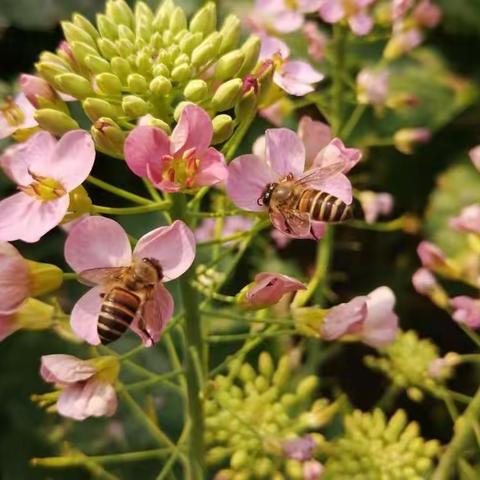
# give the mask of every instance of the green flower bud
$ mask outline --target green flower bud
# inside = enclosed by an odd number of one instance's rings
[[[145,23],[150,24],[153,22],[154,16],[152,11],[146,3],[142,1],[137,1],[135,5],[135,10],[134,14],[135,20],[135,24],[141,23]]]
[[[98,51],[89,45],[83,42],[73,42],[69,45],[76,59],[79,63],[84,64],[85,62],[85,58],[90,55],[98,55]]]
[[[167,77],[167,79],[170,75],[170,71],[166,65],[162,63],[158,63],[153,66],[153,70],[152,70],[154,77],[159,76]]]
[[[193,33],[200,33],[205,36],[209,34],[216,29],[216,7],[213,2],[209,2],[195,14],[191,20],[189,30]]]
[[[193,34],[189,32],[180,40],[179,45],[181,51],[189,55],[190,55],[197,46],[201,44],[202,38],[202,33],[197,33]]]
[[[233,107],[238,100],[241,92],[243,83],[240,78],[236,78],[228,81],[221,85],[216,91],[213,97],[211,102],[213,108],[217,111],[224,111],[229,109]]]
[[[100,38],[98,41],[98,46],[103,56],[109,60],[111,60],[113,57],[120,56],[119,50],[114,42],[107,38]]]
[[[169,23],[169,29],[172,33],[176,33],[187,28],[187,20],[184,12],[181,7],[176,7],[173,11]]]
[[[116,40],[118,37],[118,28],[116,24],[109,19],[106,15],[102,14],[97,14],[96,18],[97,24],[98,29],[102,37],[107,38],[111,40]]]
[[[288,380],[290,376],[290,363],[288,357],[285,356],[280,359],[277,369],[273,376],[273,384],[280,387],[284,385]]]
[[[139,95],[147,93],[148,85],[146,79],[141,75],[137,73],[133,73],[128,76],[127,80],[127,84],[129,89],[132,93],[141,94]]]
[[[164,30],[168,27],[170,18],[175,6],[174,2],[171,0],[164,0],[161,4],[157,12],[153,21],[154,28],[158,30]]]
[[[203,43],[194,49],[192,53],[191,60],[192,65],[198,68],[208,63],[214,59],[216,54],[216,48],[214,44],[209,42],[207,43]]]
[[[228,115],[224,114],[221,114],[214,117],[212,121],[213,135],[212,144],[217,144],[222,143],[228,139],[232,135],[234,128],[234,123],[232,118]]]
[[[126,115],[135,118],[142,116],[148,113],[149,109],[149,105],[146,101],[139,97],[134,95],[128,95],[123,98],[122,103],[122,108]]]
[[[272,377],[274,370],[274,366],[273,361],[271,355],[266,352],[263,352],[259,355],[258,364],[259,371],[265,378],[269,379]]]
[[[230,52],[223,55],[218,61],[215,67],[215,71],[214,75],[216,79],[222,80],[226,80],[235,76],[238,71],[243,64],[245,58],[244,53],[240,50],[234,50]]]
[[[21,329],[30,330],[43,330],[47,329],[52,325],[54,314],[54,307],[33,298],[29,298],[22,305],[15,315],[15,322]]]
[[[135,47],[133,43],[129,40],[126,38],[119,37],[121,38],[115,43],[118,52],[121,57],[127,58],[135,53]]]
[[[184,63],[185,64],[178,65],[173,69],[171,73],[171,77],[174,82],[181,83],[186,81],[190,78],[191,78],[192,73],[192,69],[191,68],[188,64]]]
[[[48,109],[40,109],[36,111],[34,115],[36,120],[41,128],[48,131],[53,134],[60,136],[70,130],[76,129],[80,128],[77,122],[66,114],[58,110]]]
[[[97,121],[100,117],[107,117],[114,118],[120,115],[122,111],[119,111],[108,102],[102,99],[89,97],[83,101],[82,105],[85,112],[89,119],[93,122]]]
[[[129,26],[133,23],[133,14],[130,8],[127,3],[123,0],[108,0],[106,7],[106,14],[114,23],[119,24],[123,24]]]
[[[258,100],[254,90],[252,89],[242,96],[240,100],[235,107],[235,115],[237,122],[241,122],[245,119],[249,117],[252,113],[256,111],[258,104]]]
[[[59,289],[63,282],[63,273],[61,269],[54,265],[27,260],[26,259],[28,265],[30,280],[31,295],[35,297],[45,295]]]
[[[56,76],[70,71],[62,65],[57,63],[49,62],[38,62],[35,66],[40,75],[46,80],[50,83],[57,87]]]
[[[89,45],[96,50],[96,43],[94,39],[86,31],[74,24],[70,22],[60,22],[66,39],[70,44],[74,42],[82,42]]]
[[[62,221],[64,223],[71,221],[82,216],[87,213],[91,213],[92,209],[92,202],[88,194],[82,184],[69,193],[69,197],[70,201],[67,213]]]
[[[113,57],[111,60],[111,72],[115,75],[120,79],[122,83],[126,82],[126,79],[131,72],[131,68],[128,61],[121,57]]]
[[[150,74],[153,64],[152,60],[150,56],[146,51],[142,51],[141,53],[137,54],[136,63],[139,73],[140,73],[145,76],[150,76]]]
[[[255,36],[250,36],[245,42],[240,49],[244,54],[245,58],[244,62],[237,76],[243,76],[247,74],[254,68],[257,63],[260,51],[261,41],[259,37]]]
[[[121,94],[122,89],[122,85],[118,77],[111,73],[107,73],[96,75],[95,79],[97,86],[103,94],[108,95],[117,95]]]
[[[111,119],[106,117],[102,117],[93,124],[91,128],[91,134],[95,141],[97,148],[101,151],[116,158],[123,158],[123,145],[126,135],[116,123]]]
[[[222,35],[222,40],[219,52],[221,54],[223,54],[234,48],[237,44],[240,38],[241,30],[241,22],[239,18],[234,14],[230,14],[225,20],[220,31],[221,37]]]
[[[168,136],[171,132],[171,128],[167,123],[160,119],[156,118],[151,115],[147,114],[144,118],[142,123],[146,125],[154,126],[159,128],[162,129]]]
[[[96,74],[110,71],[110,63],[106,60],[96,55],[89,55],[85,57],[85,64],[89,70]]]
[[[172,85],[169,79],[161,75],[154,78],[150,83],[149,88],[152,93],[157,96],[164,96],[169,94],[172,89]]]
[[[208,92],[208,88],[207,83],[203,80],[197,79],[195,80],[191,80],[186,86],[184,90],[184,95],[187,100],[194,102],[198,102],[204,99]]]
[[[243,450],[237,450],[232,456],[230,462],[231,467],[236,470],[240,469],[245,466],[249,464],[251,459],[250,458],[247,451]]]
[[[310,397],[318,386],[318,380],[316,376],[310,375],[312,376],[305,377],[299,384],[297,388],[297,395],[301,398],[305,399]]]
[[[90,37],[94,39],[95,40],[99,37],[99,33],[95,27],[93,25],[87,18],[82,15],[78,13],[74,13],[72,17],[73,23],[78,27],[90,35]]]
[[[215,447],[207,451],[206,461],[207,465],[214,465],[223,462],[223,460],[229,456],[229,450],[223,447]]]
[[[177,53],[175,57],[174,63],[174,67],[175,66],[182,64],[189,64],[190,62],[190,58],[187,54],[183,53]]]
[[[119,39],[125,39],[132,43],[133,44],[134,43],[136,39],[136,35],[134,33],[130,28],[125,25],[119,25],[118,28]]]

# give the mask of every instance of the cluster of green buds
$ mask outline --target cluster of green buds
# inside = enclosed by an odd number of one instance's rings
[[[389,346],[379,350],[381,357],[367,356],[364,361],[369,367],[382,372],[392,381],[393,385],[401,389],[405,389],[408,395],[412,400],[419,401],[423,400],[423,390],[441,398],[445,390],[445,381],[452,376],[452,368],[446,364],[441,375],[432,374],[432,369],[440,357],[437,346],[431,341],[427,339],[420,339],[414,330],[398,333],[395,341]]]
[[[284,452],[285,442],[302,437],[308,432],[316,431],[330,420],[337,410],[337,404],[330,404],[324,399],[311,400],[318,383],[315,375],[305,377],[295,386],[292,376],[293,370],[289,356],[282,356],[276,367],[269,353],[262,352],[259,357],[257,372],[249,363],[233,362],[228,375],[215,377],[210,386],[206,403],[206,440],[208,448],[207,461],[209,465],[221,465],[225,467],[218,472],[215,478],[219,480],[245,480],[255,478],[261,478],[278,480],[304,478],[302,461],[289,458]],[[315,450],[324,443],[323,435],[316,433],[308,433],[316,445]]]
[[[66,42],[62,43],[55,53],[43,51],[36,66],[38,73],[56,90],[81,102],[84,112],[92,124],[91,131],[99,150],[116,157],[122,157],[124,136],[142,119],[146,123],[160,127],[168,133],[186,104],[194,103],[205,109],[211,116],[214,129],[214,142],[220,143],[228,139],[241,121],[255,112],[260,96],[270,86],[274,66],[257,65],[261,39],[252,35],[240,45],[241,23],[235,15],[227,16],[220,29],[216,30],[217,19],[215,3],[210,2],[196,12],[189,22],[183,9],[169,0],[165,0],[155,12],[143,1],[137,1],[133,11],[124,0],[107,0],[105,14],[97,14],[96,27],[82,15],[74,14],[71,22],[62,22]],[[77,121],[64,109],[56,108],[52,105],[44,105],[35,115],[41,127],[56,134],[78,127]]]
[[[398,480],[420,480],[428,477],[428,473],[432,467],[434,457],[439,453],[440,445],[436,440],[425,441],[419,434],[419,425],[415,422],[409,423],[404,410],[399,410],[387,421],[385,415],[379,408],[370,413],[363,413],[357,410],[344,419],[345,433],[330,445],[331,449],[326,465],[325,474],[321,479],[330,480],[350,479],[361,480],[381,479]]]

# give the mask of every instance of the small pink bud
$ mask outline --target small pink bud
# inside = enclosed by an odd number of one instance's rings
[[[394,135],[394,139],[395,147],[401,152],[407,154],[411,154],[415,145],[418,144],[426,143],[430,140],[431,136],[431,131],[426,128],[405,128],[397,131]]]
[[[38,99],[37,97],[42,97],[48,100],[52,101],[56,99],[56,94],[47,82],[43,79],[39,77],[33,75],[25,74],[21,74],[19,81],[21,89],[27,98],[30,102],[35,108],[39,108]]]
[[[422,0],[417,6],[414,11],[413,15],[416,21],[422,26],[428,28],[434,28],[440,21],[442,17],[442,12],[438,5],[433,4],[430,0]]]
[[[424,295],[428,295],[438,284],[434,276],[427,268],[421,268],[416,271],[412,277],[412,283],[416,291],[420,294]]]
[[[417,253],[421,261],[423,266],[428,269],[433,269],[437,268],[442,267],[446,264],[446,257],[442,250],[439,247],[432,243],[427,241],[422,241],[417,248]]]

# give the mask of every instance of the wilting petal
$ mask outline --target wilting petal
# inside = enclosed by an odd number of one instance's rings
[[[471,205],[462,209],[459,216],[450,219],[449,223],[451,227],[459,231],[480,234],[480,204],[474,204],[476,205]]]
[[[298,135],[304,144],[305,148],[306,161],[306,165],[305,169],[308,170],[311,166],[318,153],[332,140],[332,135],[331,128],[326,124],[322,122],[312,120],[309,116],[304,116],[299,120]]]
[[[102,287],[95,287],[91,289],[78,300],[71,313],[70,322],[73,332],[78,336],[87,342],[92,345],[96,345],[100,344],[100,339],[97,332],[98,317],[103,300],[101,296],[103,289]]]
[[[91,216],[85,218],[73,226],[66,240],[64,252],[66,261],[74,271],[79,272],[94,268],[101,268],[126,266],[131,263],[131,248],[127,235],[121,226],[113,220],[105,217],[97,216]]]
[[[19,240],[32,243],[37,241],[46,233],[51,230],[61,222],[67,211],[69,203],[69,196],[65,195],[57,199],[49,201],[42,201],[21,192],[0,201],[0,240],[8,241]]]
[[[279,178],[292,174],[296,177],[301,176],[304,170],[305,160],[305,149],[303,144],[295,132],[285,128],[280,128],[276,129],[268,129],[265,136],[266,140],[266,160],[270,165]]]
[[[151,162],[154,163],[164,155],[170,154],[170,140],[164,131],[159,128],[150,126],[139,126],[132,130],[126,139],[124,147],[125,160],[130,169],[137,175],[143,177],[147,176],[147,164]]]
[[[71,355],[61,354],[55,354],[51,355],[46,355],[41,357],[41,363],[40,374],[45,381],[49,383],[61,384],[66,385],[87,380],[96,374],[96,368],[92,365],[83,360]]]
[[[195,105],[187,105],[182,111],[179,122],[173,131],[171,136],[172,148],[171,154],[177,154],[193,148],[199,151],[206,150],[210,145],[213,134],[213,129],[210,117],[205,110]]]
[[[465,325],[471,328],[476,329],[480,327],[480,301],[467,296],[458,296],[450,299],[450,304],[454,311],[452,317],[457,322]]]
[[[82,384],[78,384],[65,388],[62,392],[57,402],[57,410],[60,415],[78,420],[83,420],[89,417],[111,416],[115,413],[117,406],[117,399],[115,391],[112,385],[96,380],[92,380]]]
[[[256,275],[254,284],[246,293],[245,298],[248,303],[257,306],[268,306],[276,303],[287,293],[305,289],[305,285],[301,282],[291,277],[281,274],[264,272]]]
[[[134,252],[134,256],[138,258],[154,258],[159,262],[164,276],[163,281],[173,280],[183,274],[191,265],[195,256],[195,238],[193,233],[184,222],[178,220],[168,227],[161,227],[154,230],[141,237],[136,246]]]
[[[30,169],[36,174],[47,177],[52,177],[59,181],[66,190],[70,191],[82,184],[89,174],[93,166],[95,158],[95,148],[94,143],[90,134],[82,130],[74,130],[68,132],[60,139],[51,153],[40,158],[36,158],[31,164]]]
[[[361,330],[363,322],[365,321],[367,314],[367,297],[363,296],[359,296],[347,303],[343,303],[332,308],[329,311],[325,318],[321,329],[322,337],[328,340],[334,340],[348,333],[356,333]]]
[[[4,315],[12,313],[17,310],[24,301],[30,295],[30,278],[27,263],[16,249],[15,247],[5,242],[0,242],[0,315]]]
[[[275,55],[279,55],[283,59],[287,59],[290,54],[290,51],[286,43],[279,39],[274,37],[267,36],[263,36],[261,39],[261,48],[260,53],[259,60],[272,59]]]
[[[214,148],[208,148],[201,156],[199,169],[195,177],[195,184],[199,186],[207,186],[215,184],[225,180],[228,172],[223,155]]]
[[[143,319],[145,324],[140,326],[140,318],[137,317],[132,323],[130,327],[135,333],[141,337],[143,342],[146,347],[151,347],[160,340],[161,334],[173,315],[174,307],[174,301],[172,296],[166,288],[162,284],[158,284],[154,293],[153,299],[146,303]],[[145,333],[145,329],[148,334]]]
[[[374,22],[371,16],[364,12],[360,12],[355,15],[349,17],[348,22],[351,29],[353,33],[359,36],[363,36],[369,33],[373,27]]]
[[[262,195],[267,185],[278,180],[277,176],[267,164],[259,158],[253,155],[242,155],[231,162],[228,167],[228,175],[226,181],[226,188],[228,195],[237,207],[250,211],[262,211],[266,208],[258,204],[258,201]]]
[[[25,155],[23,155],[21,151],[25,149],[25,144],[19,143],[21,144],[15,144],[7,148],[0,157],[0,167],[7,177],[8,177],[19,186],[28,186],[33,180],[28,171],[29,165],[26,160]]]
[[[281,33],[290,33],[300,29],[303,23],[303,16],[301,13],[291,10],[285,10],[280,13],[275,14],[272,19],[271,23],[275,30]]]

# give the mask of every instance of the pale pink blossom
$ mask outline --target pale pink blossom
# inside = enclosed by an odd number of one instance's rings
[[[292,105],[288,98],[284,97],[277,101],[264,108],[260,108],[259,113],[260,116],[268,121],[273,125],[277,127],[282,127],[284,120],[284,118],[290,114],[292,110]]]
[[[475,146],[477,147],[472,148],[469,152],[469,156],[473,164],[476,168],[476,169],[480,171],[480,145]]]
[[[287,178],[300,179],[308,176],[309,180],[305,180],[305,186],[326,192],[340,199],[347,204],[352,203],[352,187],[345,173],[349,171],[359,158],[356,154],[352,155],[351,149],[346,149],[340,139],[334,139],[318,153],[313,163],[313,168],[304,173],[306,158],[304,144],[295,133],[288,129],[267,129],[265,139],[265,150],[264,155],[260,156],[250,154],[238,157],[230,163],[226,186],[226,191],[237,207],[250,211],[268,211],[269,207],[263,203],[263,196],[270,186]],[[275,227],[285,233],[297,238],[310,238],[319,239],[324,233],[325,223],[311,220],[307,216],[301,226],[292,225],[274,212],[270,210],[270,217]]]
[[[38,96],[39,97],[50,101],[54,101],[57,97],[55,92],[45,80],[37,76],[26,74],[20,74],[19,81],[20,87],[23,93],[29,101],[35,108],[39,108]]]
[[[393,138],[395,146],[399,151],[405,154],[411,154],[417,144],[423,144],[428,142],[431,138],[431,132],[429,129],[420,127],[421,128],[404,128],[399,130],[395,133]]]
[[[303,463],[303,480],[320,480],[325,470],[324,466],[319,462],[315,460],[310,460]]]
[[[256,275],[254,282],[241,292],[241,303],[245,306],[256,308],[263,308],[278,303],[284,294],[306,289],[305,285],[301,282],[289,276],[276,273],[263,272]]]
[[[426,241],[421,241],[417,248],[417,253],[420,259],[423,266],[428,269],[435,269],[440,268],[446,265],[447,258],[442,250],[436,245],[430,242]]]
[[[284,455],[290,459],[299,461],[304,462],[312,459],[315,449],[317,445],[315,441],[311,435],[305,435],[307,436],[287,440],[283,443],[282,447]]]
[[[305,147],[306,159],[306,166],[307,170],[313,163],[319,152],[329,144],[333,138],[333,135],[330,127],[326,124],[320,121],[316,121],[308,116],[302,116],[300,119],[297,132]],[[361,153],[357,150],[358,154]]]
[[[480,300],[472,298],[468,296],[458,296],[450,299],[450,305],[453,310],[452,318],[458,323],[465,325],[473,329],[476,329],[480,327]]]
[[[389,71],[385,69],[376,71],[369,68],[364,68],[359,73],[357,77],[357,99],[360,104],[370,104],[376,107],[380,107],[384,105],[386,101],[388,92]]]
[[[422,32],[416,28],[403,29],[403,27],[395,31],[385,47],[384,53],[384,57],[390,60],[395,59],[411,51],[415,48],[420,45],[423,40]]]
[[[392,0],[392,18],[393,22],[397,22],[403,18],[414,4],[414,0]]]
[[[480,204],[475,204],[466,207],[462,209],[459,216],[450,219],[449,223],[451,227],[458,231],[470,233],[480,234]]]
[[[40,132],[31,137],[24,143],[9,148],[0,158],[0,166],[6,175],[17,184],[20,192],[0,201],[0,239],[5,241],[20,240],[27,242],[36,242],[46,233],[59,224],[67,213],[69,205],[69,193],[82,184],[91,171],[95,158],[95,148],[91,137],[87,132],[80,130],[73,130],[65,134],[58,142],[50,133]]]
[[[442,12],[438,5],[434,4],[431,0],[422,0],[415,8],[413,12],[413,16],[414,18],[420,26],[428,28],[433,28],[438,25],[441,20],[442,16]]]
[[[355,35],[362,36],[368,34],[373,27],[374,22],[368,8],[376,0],[322,0],[319,10],[319,15],[325,22],[335,24],[346,18],[350,28]]]
[[[175,221],[170,227],[161,227],[151,231],[139,239],[132,253],[128,236],[120,225],[113,220],[98,216],[92,216],[84,219],[73,226],[65,242],[65,259],[75,272],[80,273],[95,269],[107,269],[130,266],[134,262],[140,262],[147,259],[158,265],[161,272],[161,280],[154,288],[152,297],[144,307],[143,321],[137,316],[129,327],[140,336],[147,347],[158,341],[163,330],[173,314],[174,305],[172,296],[164,286],[163,282],[173,280],[185,272],[192,264],[195,254],[195,241],[193,233],[182,221]],[[92,280],[91,283],[96,285],[78,300],[71,313],[71,325],[74,332],[90,344],[98,345],[100,340],[97,328],[97,320],[103,300],[101,296],[105,291],[106,285],[101,281]]]
[[[319,29],[316,22],[312,21],[307,21],[303,26],[302,31],[305,39],[307,43],[308,53],[313,60],[318,62],[322,60],[325,56],[326,51],[326,47],[328,40],[327,36]]]
[[[61,391],[56,404],[56,410],[60,415],[81,421],[89,417],[112,416],[117,410],[117,399],[114,387],[111,382],[105,381],[104,375],[100,375],[94,363],[82,360],[70,355],[57,354],[42,356],[40,373],[44,381],[55,384]]]
[[[195,105],[187,105],[183,110],[179,121],[170,137],[161,129],[153,126],[137,126],[127,137],[124,148],[126,161],[131,170],[139,176],[148,178],[159,189],[168,192],[176,192],[180,190],[212,185],[224,180],[227,172],[223,155],[210,145],[212,140],[213,130],[211,119],[203,109]]]
[[[395,340],[398,330],[398,317],[393,310],[395,303],[395,295],[390,288],[384,286],[376,289],[366,296],[356,297],[349,302],[338,305],[330,309],[322,325],[322,336],[327,340],[334,340],[346,335],[353,335],[357,337],[364,343],[370,346],[380,348],[388,345]]]
[[[223,219],[223,223],[220,234],[221,237],[227,237],[232,235],[250,230],[253,224],[253,219],[238,215],[236,216],[230,216]],[[201,224],[195,230],[195,237],[198,242],[208,241],[209,240],[214,239],[217,221],[215,218],[207,218],[201,222]],[[231,242],[228,242],[223,245],[227,245]]]
[[[322,80],[324,75],[315,70],[309,63],[299,60],[292,60],[290,57],[290,50],[286,44],[281,40],[275,37],[263,36],[261,38],[262,42],[260,56],[260,60],[271,60],[275,63],[276,67],[273,79],[275,84],[288,93],[295,96],[303,96],[314,91],[314,84]]]
[[[370,191],[363,191],[359,193],[359,198],[363,211],[364,211],[365,221],[370,224],[375,223],[380,215],[388,215],[392,212],[394,203],[392,194],[386,193],[378,193]]]
[[[38,126],[38,124],[34,117],[35,109],[24,94],[20,93],[14,97],[6,97],[0,107],[0,139],[8,137],[19,131],[33,128]]]
[[[432,291],[438,287],[438,283],[434,275],[426,268],[421,267],[415,272],[412,277],[412,283],[415,289],[419,294],[424,295],[429,295]]]

